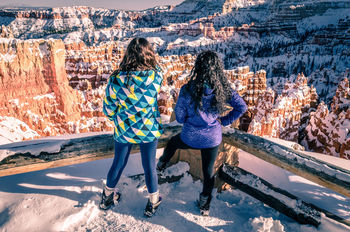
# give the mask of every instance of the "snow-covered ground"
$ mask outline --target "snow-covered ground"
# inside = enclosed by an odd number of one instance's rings
[[[167,169],[167,175],[186,173],[180,181],[160,185],[160,191],[163,197],[163,202],[155,216],[150,219],[143,218],[143,212],[147,199],[143,178],[131,178],[127,177],[142,173],[142,169],[139,154],[131,155],[127,166],[119,184],[119,188],[122,194],[121,202],[111,210],[105,212],[98,209],[100,194],[109,167],[111,163],[111,159],[100,160],[87,163],[21,174],[0,178],[0,231],[267,231],[322,231],[326,232],[349,231],[350,228],[336,222],[323,216],[321,224],[319,228],[300,224],[238,190],[230,190],[220,193],[215,192],[209,217],[200,216],[194,204],[202,186],[201,181],[194,181],[190,175],[185,172],[189,169],[187,163],[179,163]],[[280,186],[309,201],[346,218],[350,219],[350,199],[307,181],[266,163],[242,151],[240,155],[240,166],[262,177],[276,185]],[[157,155],[159,157],[162,151],[160,148]]]

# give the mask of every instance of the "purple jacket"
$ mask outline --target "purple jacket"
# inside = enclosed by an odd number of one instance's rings
[[[180,137],[184,143],[194,148],[209,148],[217,146],[222,142],[222,132],[220,123],[217,119],[221,120],[222,125],[226,126],[231,124],[246,112],[247,106],[243,99],[239,96],[237,92],[232,91],[232,99],[228,102],[233,108],[228,114],[222,117],[217,113],[211,113],[207,112],[214,94],[212,94],[213,90],[206,88],[204,91],[204,95],[202,99],[203,107],[203,111],[198,109],[196,113],[194,101],[185,87],[188,85],[183,85],[181,89],[176,105],[175,110],[176,120],[180,123],[184,124]]]

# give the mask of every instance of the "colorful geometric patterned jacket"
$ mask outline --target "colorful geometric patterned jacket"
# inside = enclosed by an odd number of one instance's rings
[[[115,127],[114,134],[114,138],[117,142],[124,143],[140,143],[151,142],[156,138],[160,137],[163,132],[163,127],[161,121],[160,114],[158,109],[157,98],[163,78],[161,72],[158,68],[157,70],[133,71],[115,71],[110,77],[106,89],[106,94],[103,103],[103,112],[110,120],[114,121]]]

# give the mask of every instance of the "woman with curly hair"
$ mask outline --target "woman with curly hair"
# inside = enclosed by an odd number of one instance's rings
[[[197,202],[201,214],[206,216],[209,215],[209,208],[212,196],[212,192],[214,185],[214,176],[213,169],[215,160],[218,154],[218,149],[222,139],[222,135],[221,124],[225,126],[232,124],[237,119],[245,113],[247,107],[244,101],[230,86],[230,84],[224,72],[223,63],[216,53],[212,51],[204,51],[198,55],[190,75],[190,81],[181,88],[175,109],[175,115],[178,122],[183,124],[182,132],[170,139],[157,165],[157,169],[161,171],[165,168],[177,149],[201,149],[202,169],[204,178],[202,191]],[[228,104],[233,108],[230,112],[223,116],[219,116],[228,111]]]
[[[114,135],[115,151],[114,159],[107,176],[107,182],[102,194],[100,209],[106,210],[120,200],[120,194],[115,188],[126,165],[133,144],[138,144],[141,152],[142,165],[145,173],[145,180],[149,195],[149,199],[144,212],[145,216],[151,217],[155,213],[157,208],[161,202],[158,189],[158,179],[156,171],[156,161],[155,157],[158,139],[163,132],[163,127],[160,118],[157,102],[157,98],[163,78],[162,73],[156,60],[155,54],[149,42],[143,38],[134,38],[129,44],[126,51],[119,68],[110,77],[106,88],[106,92],[103,103],[103,112],[115,125]]]

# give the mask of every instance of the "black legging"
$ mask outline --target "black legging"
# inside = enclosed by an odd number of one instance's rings
[[[202,193],[205,197],[211,195],[214,185],[214,172],[213,174],[214,163],[218,154],[218,152],[219,144],[218,146],[210,148],[205,148],[201,149],[202,167],[203,175],[204,179],[203,184],[203,189]],[[180,137],[180,134],[177,134],[177,135],[171,138],[166,147],[163,154],[159,159],[163,162],[169,162],[172,157],[175,153],[177,149],[193,149],[200,150],[198,148],[194,148],[189,146],[182,141]]]

